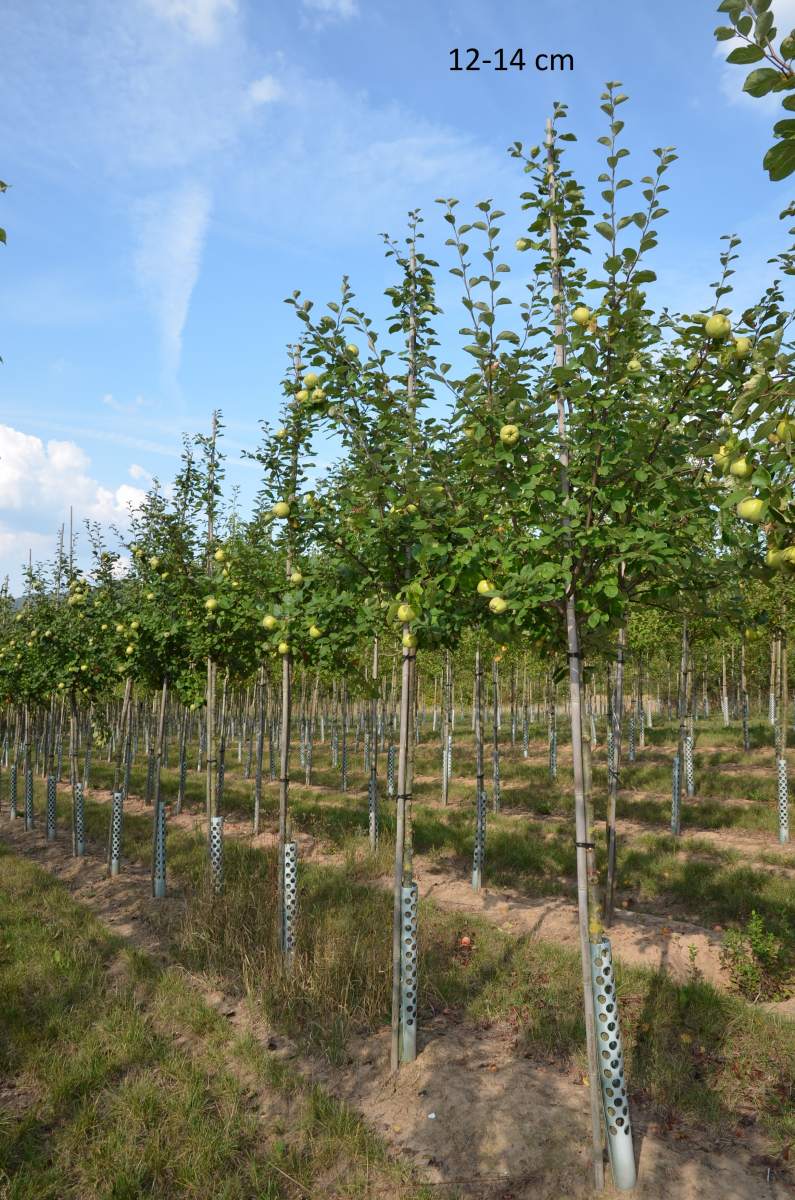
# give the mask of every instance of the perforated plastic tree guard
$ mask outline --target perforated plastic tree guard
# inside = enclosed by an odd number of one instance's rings
[[[50,775],[47,779],[46,827],[46,841],[54,841],[56,837],[56,779],[54,775]]]
[[[695,796],[693,738],[689,736],[684,739],[685,779],[687,797]]]
[[[417,984],[417,933],[418,889],[415,882],[401,888],[401,999],[400,1022],[400,1062],[413,1062],[416,1057],[417,1012],[418,989]]]
[[[591,969],[596,1021],[597,1049],[609,1155],[615,1186],[620,1190],[631,1190],[636,1184],[636,1171],[628,1100],[624,1072],[624,1062],[610,940],[604,935],[597,941],[591,943]]]
[[[779,840],[782,845],[790,842],[789,821],[789,802],[788,791],[787,760],[782,756],[777,759],[777,785],[779,828]]]
[[[474,890],[479,891],[482,886],[482,874],[485,861],[486,827],[486,818],[487,804],[485,788],[478,786],[476,802],[476,815],[473,857],[472,886]]]
[[[390,743],[387,752],[387,794],[389,798],[395,798],[395,747],[394,743]]]
[[[493,766],[492,770],[493,792],[493,809],[496,813],[500,810],[501,800],[500,761],[499,750],[493,751]]]
[[[17,815],[17,764],[12,764],[9,773],[9,815],[12,820],[16,819]]]
[[[24,794],[24,808],[25,830],[32,831],[34,827],[33,792],[33,775],[32,768],[29,767],[25,773]]]
[[[377,780],[375,776],[371,773],[368,779],[368,804],[369,826],[369,842],[372,850],[377,849],[378,839],[378,803]]]
[[[673,835],[679,835],[681,823],[680,816],[681,771],[679,754],[675,754],[673,759],[672,784],[671,831]]]
[[[74,834],[73,849],[75,857],[83,857],[85,853],[85,818],[83,784],[78,781],[74,786],[73,810],[74,814]]]
[[[635,716],[630,713],[628,721],[628,761],[634,763],[636,759]]]
[[[115,791],[112,798],[109,870],[111,876],[118,876],[120,869],[120,860],[122,844],[123,804],[123,791]]]
[[[283,884],[283,893],[284,899],[283,952],[289,958],[293,958],[295,947],[295,928],[297,912],[297,867],[298,857],[297,844],[293,842],[287,842],[284,847],[283,869],[284,873]]]
[[[164,898],[166,894],[166,814],[165,807],[162,803],[158,803],[154,815],[153,848],[152,890],[154,898]]]
[[[549,774],[552,779],[556,779],[557,775],[557,731],[553,729],[550,734],[549,747]]]
[[[210,837],[209,848],[212,888],[215,895],[219,895],[223,892],[224,886],[224,818],[222,814],[211,817],[210,826]]]

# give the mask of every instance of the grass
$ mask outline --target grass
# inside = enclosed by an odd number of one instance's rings
[[[225,896],[214,900],[208,890],[202,840],[172,832],[169,847],[174,870],[180,870],[189,898],[183,923],[175,932],[175,956],[187,967],[217,976],[227,986],[249,991],[272,1022],[314,1051],[340,1062],[352,1035],[379,1030],[388,1019],[390,976],[388,931],[392,904],[387,893],[351,878],[343,867],[307,864],[301,873],[297,952],[294,970],[283,972],[275,944],[275,854],[230,841],[227,846]],[[751,1107],[778,1148],[795,1138],[795,1109],[792,1104],[795,1027],[696,980],[682,987],[663,975],[636,969],[618,970],[628,1070],[634,1093],[660,1111],[726,1129]],[[426,901],[420,915],[420,996],[422,1020],[446,1009],[473,1023],[510,1022],[524,1052],[541,1061],[569,1061],[584,1067],[578,955],[554,945],[504,934],[484,920],[442,911]],[[459,936],[465,929],[472,939],[472,953],[459,951]]]
[[[782,941],[787,959],[795,957],[795,905],[791,880],[764,867],[791,867],[793,857],[762,851],[758,865],[705,839],[674,840],[666,834],[650,834],[618,839],[618,894],[638,911],[665,913],[705,925],[742,924],[755,909]],[[529,897],[575,895],[575,854],[567,814],[528,821],[512,812],[488,815],[485,877],[487,884],[514,887]],[[381,804],[382,853],[374,860],[364,853],[368,803],[364,791],[322,794],[297,786],[291,790],[291,813],[295,829],[312,835],[327,850],[347,855],[348,877],[363,883],[389,870],[390,838],[395,831],[391,804]],[[470,805],[446,808],[415,802],[413,813],[413,839],[416,853],[453,859],[452,869],[466,875],[472,860],[474,834],[471,798]],[[684,801],[683,825],[708,830],[773,822],[772,802],[765,810],[694,800]],[[204,843],[200,834],[188,839],[171,831],[168,838],[168,863],[181,877],[194,880],[204,871]],[[151,817],[129,811],[125,816],[124,847],[127,854],[146,863],[151,855]],[[628,800],[621,796],[618,816],[642,814],[664,828],[668,825],[670,802],[645,798]],[[104,844],[108,835],[108,805],[86,800],[86,823],[88,836]],[[571,799],[553,789],[547,808],[571,808]],[[265,789],[265,825],[275,809],[276,795]],[[604,876],[605,854],[602,837],[597,844],[597,866]],[[61,822],[68,822],[68,801],[60,799]],[[637,770],[652,771],[653,767],[638,765]],[[43,795],[37,780],[37,796]]]
[[[135,1200],[140,1197],[274,1200],[332,1186],[339,1197],[365,1197],[374,1182],[403,1197],[428,1197],[407,1171],[390,1160],[382,1143],[342,1104],[303,1081],[250,1037],[241,1037],[193,991],[176,968],[162,969],[112,936],[51,877],[2,848],[0,977],[3,1011],[0,1041],[0,1196],[6,1200]]]
[[[390,979],[389,949],[390,895],[350,881],[339,867],[307,866],[302,873],[296,965],[288,975],[277,968],[272,958],[275,873],[271,856],[241,845],[230,858],[227,893],[214,911],[202,893],[192,898],[179,952],[192,965],[247,983],[271,1020],[335,1060],[343,1057],[349,1037],[381,1028],[388,1019]],[[778,1148],[795,1138],[795,1027],[695,979],[679,986],[664,975],[638,969],[618,970],[629,1078],[634,1094],[661,1111],[726,1129],[751,1107]],[[572,1062],[584,1067],[579,958],[571,951],[530,938],[509,936],[482,919],[443,911],[423,901],[419,919],[421,1024],[444,1009],[471,1023],[510,1022],[522,1051],[539,1061]],[[469,933],[473,949],[459,950],[461,932]]]

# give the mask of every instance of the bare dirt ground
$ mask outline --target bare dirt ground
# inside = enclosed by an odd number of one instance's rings
[[[414,1163],[428,1181],[485,1200],[582,1200],[591,1195],[588,1160],[588,1090],[571,1069],[536,1063],[520,1055],[511,1028],[499,1024],[483,1029],[440,1016],[421,1031],[418,1059],[393,1078],[387,1074],[387,1032],[354,1041],[347,1064],[340,1068],[306,1058],[237,997],[224,996],[210,981],[192,978],[201,995],[239,1029],[254,1034],[271,1052],[289,1059],[295,1068],[352,1105],[402,1158]],[[793,1195],[794,1179],[767,1157],[753,1130],[734,1129],[721,1140],[699,1128],[658,1124],[640,1105],[634,1111],[636,1153],[639,1160],[638,1200],[703,1200],[706,1196],[730,1200],[782,1200]],[[16,852],[23,853],[64,882],[76,899],[91,909],[109,929],[162,962],[169,962],[170,930],[179,919],[182,901],[178,894],[160,902],[151,899],[149,873],[143,866],[126,863],[119,879],[107,879],[102,848],[92,846],[84,860],[74,859],[64,841],[47,845],[40,830],[25,835],[21,822],[2,820],[0,836]]]

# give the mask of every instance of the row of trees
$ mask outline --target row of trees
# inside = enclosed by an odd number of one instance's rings
[[[21,609],[7,597],[0,650],[0,694],[32,707],[63,693],[72,719],[73,783],[79,711],[118,694],[128,712],[132,682],[160,696],[159,762],[169,693],[188,706],[206,705],[207,812],[211,825],[217,813],[217,677],[255,681],[274,657],[280,661],[280,921],[290,954],[284,866],[293,857],[288,811],[294,667],[348,678],[375,698],[381,654],[400,639],[393,948],[392,1067],[415,1054],[416,1011],[411,1004],[416,896],[411,867],[411,786],[417,655],[453,649],[467,632],[487,645],[520,646],[560,662],[571,721],[584,1005],[590,1066],[595,1174],[601,1184],[601,1072],[591,969],[603,947],[583,720],[586,671],[601,656],[615,658],[612,712],[614,753],[620,753],[624,647],[629,613],[675,613],[737,630],[749,625],[748,610],[783,629],[792,562],[792,322],[781,283],[774,279],[757,303],[734,315],[729,304],[739,239],[728,237],[702,312],[681,315],[652,305],[652,266],[674,152],[662,147],[637,186],[628,178],[621,85],[611,82],[602,95],[605,158],[595,212],[569,164],[565,106],[557,105],[539,146],[510,148],[525,178],[514,255],[504,247],[505,213],[486,199],[464,220],[454,199],[439,201],[464,312],[461,344],[442,348],[438,331],[437,262],[425,253],[422,218],[413,212],[404,241],[384,240],[396,279],[386,293],[392,309],[384,330],[361,308],[348,280],[322,312],[298,291],[290,299],[299,325],[283,376],[280,426],[263,423],[261,445],[249,455],[262,466],[262,485],[249,520],[224,504],[220,414],[208,434],[186,442],[181,471],[170,490],[155,487],[135,515],[124,558],[105,546],[101,529],[90,529],[94,567],[84,576],[61,548],[52,567],[31,569]],[[337,439],[344,453],[323,478],[313,468],[312,449],[320,435]],[[791,251],[775,261],[781,278],[793,273]],[[484,772],[479,761],[476,804],[484,804]],[[613,818],[609,861],[616,861]]]

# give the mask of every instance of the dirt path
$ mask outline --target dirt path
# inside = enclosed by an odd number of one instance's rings
[[[570,1068],[532,1062],[518,1054],[512,1030],[504,1025],[481,1029],[440,1016],[421,1031],[419,1058],[393,1079],[386,1074],[388,1031],[354,1041],[346,1066],[339,1068],[305,1058],[290,1041],[273,1032],[244,1002],[215,990],[205,981],[195,980],[204,999],[242,1031],[257,1037],[272,1053],[288,1058],[296,1069],[354,1107],[403,1159],[413,1163],[431,1183],[454,1185],[462,1194],[487,1200],[584,1200],[593,1194],[588,1182],[588,1091]],[[638,1105],[633,1116],[640,1177],[636,1200],[699,1200],[708,1195],[723,1200],[783,1200],[792,1194],[792,1178],[785,1178],[752,1136],[717,1139],[685,1126],[663,1127]],[[148,870],[126,862],[120,879],[107,879],[101,850],[90,846],[86,859],[75,860],[64,842],[46,845],[39,830],[26,836],[21,823],[2,822],[0,835],[11,848],[31,858],[58,878],[114,932],[161,961],[168,961],[169,931],[180,916],[180,896],[158,901],[151,899]],[[608,1188],[604,1196],[619,1195]]]

